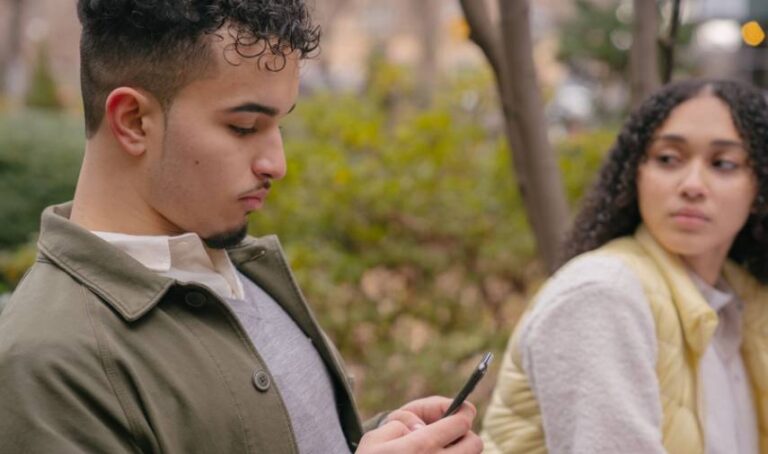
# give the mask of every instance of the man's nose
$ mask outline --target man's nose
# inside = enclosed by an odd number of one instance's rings
[[[267,137],[260,145],[260,149],[256,150],[255,156],[252,165],[252,172],[259,177],[275,180],[282,179],[286,173],[286,162],[283,142],[280,130],[276,127],[274,132]]]

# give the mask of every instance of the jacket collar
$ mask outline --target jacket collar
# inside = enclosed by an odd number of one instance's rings
[[[128,255],[92,233],[69,220],[72,202],[46,208],[43,213],[38,248],[42,260],[52,262],[101,298],[127,321],[136,321],[157,305],[172,286],[176,285],[176,281],[153,272]],[[246,262],[265,255],[264,241],[249,237],[233,253],[233,261],[238,267],[238,260]]]
[[[80,226],[69,220],[73,204],[69,203],[46,208],[42,214],[41,229],[38,245],[39,254],[43,259],[51,262],[62,269],[79,282],[100,297],[127,321],[137,320],[155,306],[174,283],[172,279],[161,276],[151,271],[129,256]]]
[[[635,233],[635,239],[655,263],[667,283],[672,299],[680,318],[686,342],[691,349],[699,356],[703,354],[716,329],[718,321],[717,315],[708,304],[692,280],[683,261],[677,256],[666,251],[653,237],[645,226],[641,225]],[[738,288],[734,288],[738,293]]]
[[[176,281],[153,272],[125,253],[69,220],[72,203],[48,207],[43,213],[40,236],[38,242],[39,260],[52,262],[101,298],[128,322],[138,320],[158,304]],[[227,251],[235,266],[274,298],[310,338],[344,392],[339,394],[342,423],[348,439],[356,442],[363,435],[352,392],[344,374],[343,368],[330,343],[317,324],[315,318],[305,301],[286,262],[277,238],[271,235],[260,238],[248,237],[239,245]]]

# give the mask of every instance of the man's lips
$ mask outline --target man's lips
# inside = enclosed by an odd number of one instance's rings
[[[252,211],[261,208],[267,196],[269,189],[267,188],[263,188],[246,193],[237,199],[245,206],[247,211]]]
[[[264,199],[268,193],[269,189],[267,188],[259,188],[261,189],[254,190],[247,193],[241,196],[240,195],[240,199],[248,199],[253,198]]]

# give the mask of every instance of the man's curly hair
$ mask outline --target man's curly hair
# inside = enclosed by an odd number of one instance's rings
[[[632,234],[642,221],[638,204],[637,184],[638,168],[645,158],[650,139],[667,118],[673,109],[688,99],[706,93],[716,96],[728,105],[736,128],[748,151],[750,165],[757,182],[757,193],[750,216],[736,238],[729,252],[729,258],[739,263],[762,282],[768,282],[768,105],[764,94],[755,88],[743,83],[725,80],[689,80],[665,86],[642,103],[628,119],[607,156],[596,182],[587,195],[563,246],[564,253],[562,263],[582,253],[595,249],[616,238]]]
[[[177,92],[187,84],[207,74],[214,65],[208,37],[225,27],[234,39],[234,48],[242,57],[259,58],[264,55],[272,55],[284,63],[288,55],[295,52],[301,58],[309,57],[318,47],[320,31],[311,21],[307,8],[302,0],[78,0],[78,16],[83,27],[81,38],[81,82],[86,124],[86,135],[91,136],[97,130],[103,118],[106,99],[110,91],[120,86],[139,87],[151,92],[166,109]],[[266,66],[269,70],[280,71],[284,65]]]

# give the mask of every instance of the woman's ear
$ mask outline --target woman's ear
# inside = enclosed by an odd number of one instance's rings
[[[118,87],[108,95],[105,108],[105,117],[112,134],[123,150],[133,156],[140,156],[146,152],[148,145],[147,117],[155,113],[159,107],[158,103],[152,96],[131,87]]]

